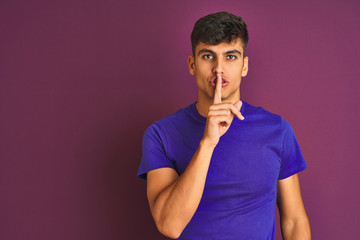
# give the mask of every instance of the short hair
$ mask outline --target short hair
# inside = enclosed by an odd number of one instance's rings
[[[248,34],[247,27],[244,21],[241,17],[235,15],[228,12],[218,12],[211,14],[207,15],[201,18],[195,23],[191,36],[192,53],[195,57],[195,50],[197,45],[201,42],[211,45],[216,45],[222,42],[226,42],[229,43],[235,41],[240,38],[243,44],[244,56],[248,41]]]

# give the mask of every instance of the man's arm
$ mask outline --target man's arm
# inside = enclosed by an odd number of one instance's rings
[[[295,174],[283,180],[278,180],[277,199],[277,203],[280,215],[281,228],[282,234],[284,240],[311,240],[311,233],[309,220],[304,206],[301,194],[299,181],[298,174]]]
[[[147,172],[147,194],[151,211],[157,227],[162,234],[172,238],[178,238],[194,214],[200,202],[203,192],[210,162],[214,149],[219,141],[220,137],[228,130],[235,115],[240,119],[244,119],[240,112],[241,103],[240,101],[235,104],[229,103],[221,103],[221,77],[218,73],[218,79],[215,90],[213,104],[209,109],[204,134],[197,149],[185,171],[179,177],[176,171],[170,168],[161,168]]]
[[[178,238],[194,214],[200,202],[202,196],[206,178],[214,146],[210,146],[202,142],[183,174],[179,177],[175,170],[171,168],[162,168],[154,170],[148,172],[147,177],[147,192],[150,208],[157,227],[160,232],[166,236],[173,238]]]

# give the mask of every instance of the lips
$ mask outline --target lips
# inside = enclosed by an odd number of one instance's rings
[[[211,86],[216,86],[217,81],[217,77],[213,77],[215,78],[212,78],[211,83],[210,81]],[[229,83],[226,79],[222,78],[221,81],[222,79],[222,85],[223,87],[229,84]]]

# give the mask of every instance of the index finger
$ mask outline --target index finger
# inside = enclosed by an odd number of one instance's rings
[[[218,72],[217,76],[217,80],[214,92],[214,96],[213,103],[216,104],[223,102],[221,100],[221,91],[222,85],[221,87],[222,82],[222,78],[220,74]]]

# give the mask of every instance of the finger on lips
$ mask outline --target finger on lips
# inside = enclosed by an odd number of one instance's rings
[[[222,102],[221,98],[222,84],[222,79],[221,74],[218,73],[217,75],[217,79],[214,93],[214,97],[213,102],[215,104],[210,107],[210,110],[212,110],[229,109],[230,107],[230,111],[235,115],[241,120],[244,120],[244,118],[241,113],[239,108],[241,108],[242,102],[240,101],[234,104],[231,103],[221,104]],[[219,113],[215,115],[220,115]]]
[[[221,75],[219,74],[217,74],[217,78],[214,94],[214,99],[213,103],[216,104],[221,103],[221,87],[222,89],[221,82],[222,82],[221,79]]]

